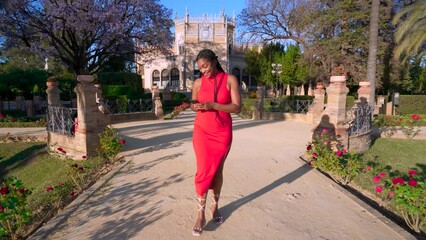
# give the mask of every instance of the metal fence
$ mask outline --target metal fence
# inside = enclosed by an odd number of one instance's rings
[[[152,99],[144,99],[128,100],[118,99],[116,100],[104,100],[105,105],[107,106],[110,113],[113,114],[129,113],[142,112],[151,112],[152,110]]]
[[[371,106],[367,104],[356,104],[355,106],[351,108],[346,111],[346,118],[349,125],[349,134],[350,136],[354,136],[362,134],[368,132],[372,129],[372,106]]]
[[[309,107],[313,101],[311,100],[296,100],[284,99],[280,99],[278,100],[272,100],[270,103],[270,107],[266,107],[264,111],[275,112],[279,112],[298,113],[307,113]]]
[[[77,117],[77,108],[56,107],[52,106],[48,106],[47,110],[47,130],[51,132],[54,132],[59,133],[64,135],[73,136],[74,134],[74,129],[76,124],[75,120]]]

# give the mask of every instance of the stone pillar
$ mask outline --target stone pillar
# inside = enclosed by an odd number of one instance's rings
[[[345,122],[346,116],[346,97],[349,90],[346,86],[346,76],[331,76],[330,81],[330,86],[326,89],[327,95],[327,106],[325,110],[322,115],[321,121],[319,125],[322,128],[327,128],[331,136],[332,140],[337,140],[339,144],[346,148],[348,147],[349,136],[348,135],[348,127]]]
[[[263,108],[264,104],[264,100],[265,90],[264,86],[257,86],[256,96],[255,107],[253,111],[253,115],[252,119],[258,120],[262,119]]]
[[[78,125],[75,134],[75,150],[82,156],[96,156],[97,154],[96,150],[99,146],[99,134],[103,132],[106,126],[105,115],[99,111],[96,101],[96,94],[98,90],[93,82],[94,78],[92,75],[79,75],[77,77],[78,83],[74,90],[77,95],[77,111]]]
[[[98,109],[104,114],[110,114],[110,111],[108,107],[105,103],[102,97],[102,93],[101,84],[97,83],[96,85],[95,83],[96,90],[97,88],[96,95],[96,102],[98,105]],[[106,120],[106,125],[109,124],[109,119],[107,122]]]
[[[152,111],[155,112],[155,108],[156,108],[155,102],[157,97],[159,98],[159,91],[158,86],[152,86],[151,90],[152,94]]]
[[[59,83],[55,82],[46,82],[47,90],[46,89],[48,104],[50,106],[61,106],[60,99],[60,91],[58,88]]]
[[[35,113],[35,111],[34,104],[32,100],[29,100],[25,101],[26,116],[27,115],[29,117],[34,117]]]
[[[16,108],[17,110],[21,110],[25,109],[25,100],[23,96],[17,96],[15,100],[16,102]]]
[[[360,86],[357,92],[358,94],[358,102],[364,102],[369,103],[371,90],[370,83],[371,82],[359,82],[359,86]]]
[[[154,109],[155,115],[156,115],[158,119],[163,120],[164,118],[164,114],[161,101],[160,97],[155,97],[154,106],[155,106]]]
[[[317,124],[320,123],[322,114],[323,114],[325,103],[324,105],[325,95],[325,91],[324,86],[322,82],[318,82],[316,86],[316,89],[313,91],[314,97],[313,103],[310,105],[307,114],[307,121],[311,123]]]

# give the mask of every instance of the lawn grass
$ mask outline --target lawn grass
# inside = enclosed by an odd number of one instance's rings
[[[50,155],[45,149],[46,143],[34,142],[27,143],[21,142],[14,143],[0,143],[0,181],[8,177],[16,177],[22,181],[25,188],[32,190],[32,194],[28,198],[28,205],[35,215],[33,224],[44,218],[44,214],[50,214],[49,212],[56,203],[61,199],[61,205],[66,204],[72,200],[70,193],[77,190],[71,179],[73,173],[76,177],[76,173],[70,165],[77,164],[85,169],[80,175],[85,179],[91,179],[99,170],[106,161],[99,157],[78,161],[74,161],[70,159],[65,159],[54,155]],[[61,191],[59,196],[54,191],[48,192],[45,190],[50,186],[59,186],[62,182],[65,185],[56,191]]]

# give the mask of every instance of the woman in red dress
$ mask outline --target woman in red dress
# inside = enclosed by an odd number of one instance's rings
[[[206,221],[204,212],[206,204],[207,193],[209,189],[213,190],[211,211],[213,216],[213,221],[217,224],[221,224],[223,219],[218,210],[218,203],[221,191],[223,180],[223,170],[224,162],[229,152],[232,141],[232,119],[230,113],[240,113],[240,101],[239,86],[236,77],[225,73],[213,51],[209,49],[204,49],[197,54],[196,62],[200,70],[202,77],[195,80],[193,87],[191,109],[197,113],[194,123],[193,141],[193,145],[196,157],[197,169],[195,176],[195,187],[197,196],[198,210],[198,217],[192,232],[194,236],[199,236],[202,232],[203,227]]]

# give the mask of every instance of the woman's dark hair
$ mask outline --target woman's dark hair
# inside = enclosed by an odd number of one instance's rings
[[[219,62],[216,55],[212,50],[208,49],[202,49],[198,54],[196,58],[196,62],[197,61],[200,59],[205,59],[213,63],[216,69],[220,72],[225,72]]]

